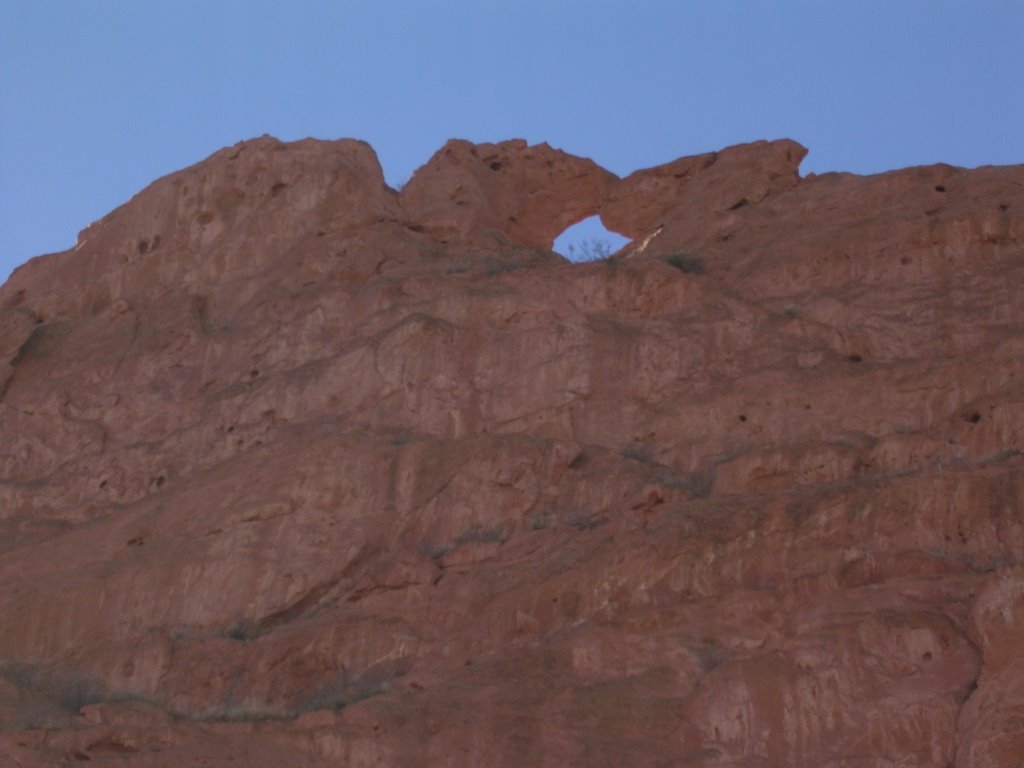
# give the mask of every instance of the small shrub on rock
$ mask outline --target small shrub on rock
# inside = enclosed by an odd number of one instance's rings
[[[682,253],[677,253],[665,257],[665,262],[685,273],[698,275],[706,273],[706,267],[703,260],[699,257],[690,254]]]

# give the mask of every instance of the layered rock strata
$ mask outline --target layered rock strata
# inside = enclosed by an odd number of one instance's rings
[[[797,174],[805,150],[793,141],[761,142],[677,161],[623,178],[545,145],[448,143],[398,193],[386,185],[372,148],[357,141],[283,143],[265,138],[244,142],[157,182],[82,233],[74,249],[29,261],[0,290],[0,764],[124,766],[754,766],[1016,768],[1024,740],[1024,168],[914,168],[873,176]],[[549,249],[563,228],[594,213],[633,242],[605,262],[572,265]]]

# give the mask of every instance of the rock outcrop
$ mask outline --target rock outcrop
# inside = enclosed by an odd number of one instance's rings
[[[589,160],[572,156],[544,145],[531,147],[521,140],[479,145],[454,140],[448,142],[428,163],[417,171],[401,191],[401,203],[417,230],[429,233],[443,242],[481,240],[522,247],[550,249],[555,239],[568,227],[597,213],[616,177]]]
[[[604,766],[1017,767],[1024,739],[1024,168],[913,168],[874,176],[797,174],[805,149],[791,141],[757,142],[618,178],[590,162],[541,145],[449,143],[398,192],[387,187],[371,147],[356,141],[282,143],[266,138],[242,143],[156,183],[82,233],[75,249],[29,261],[0,290],[0,765]],[[549,249],[560,230],[594,213],[634,241],[608,261],[572,265]]]
[[[708,231],[712,222],[746,206],[762,202],[771,195],[797,186],[799,165],[808,151],[789,139],[771,142],[759,142],[730,148],[723,151],[682,158],[668,164],[635,172],[614,186],[599,210],[605,226],[630,238],[640,238],[668,224],[678,227]]]

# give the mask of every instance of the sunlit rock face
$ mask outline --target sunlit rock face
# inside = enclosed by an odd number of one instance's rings
[[[82,233],[75,249],[30,261],[0,289],[0,766],[487,766],[1016,767],[1024,751],[1024,168],[913,168],[875,176],[797,175],[805,150],[793,141],[755,142],[619,178],[588,160],[526,142],[448,143],[398,192],[387,187],[372,148],[356,141],[282,143],[266,137],[234,146],[155,183]],[[633,242],[610,261],[572,265],[548,249],[563,228],[594,214]]]

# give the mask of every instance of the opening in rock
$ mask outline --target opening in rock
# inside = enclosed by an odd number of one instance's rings
[[[618,251],[631,241],[627,238],[606,229],[602,224],[599,217],[594,215],[568,228],[555,240],[554,250],[569,260],[578,263],[592,261],[606,258]]]

